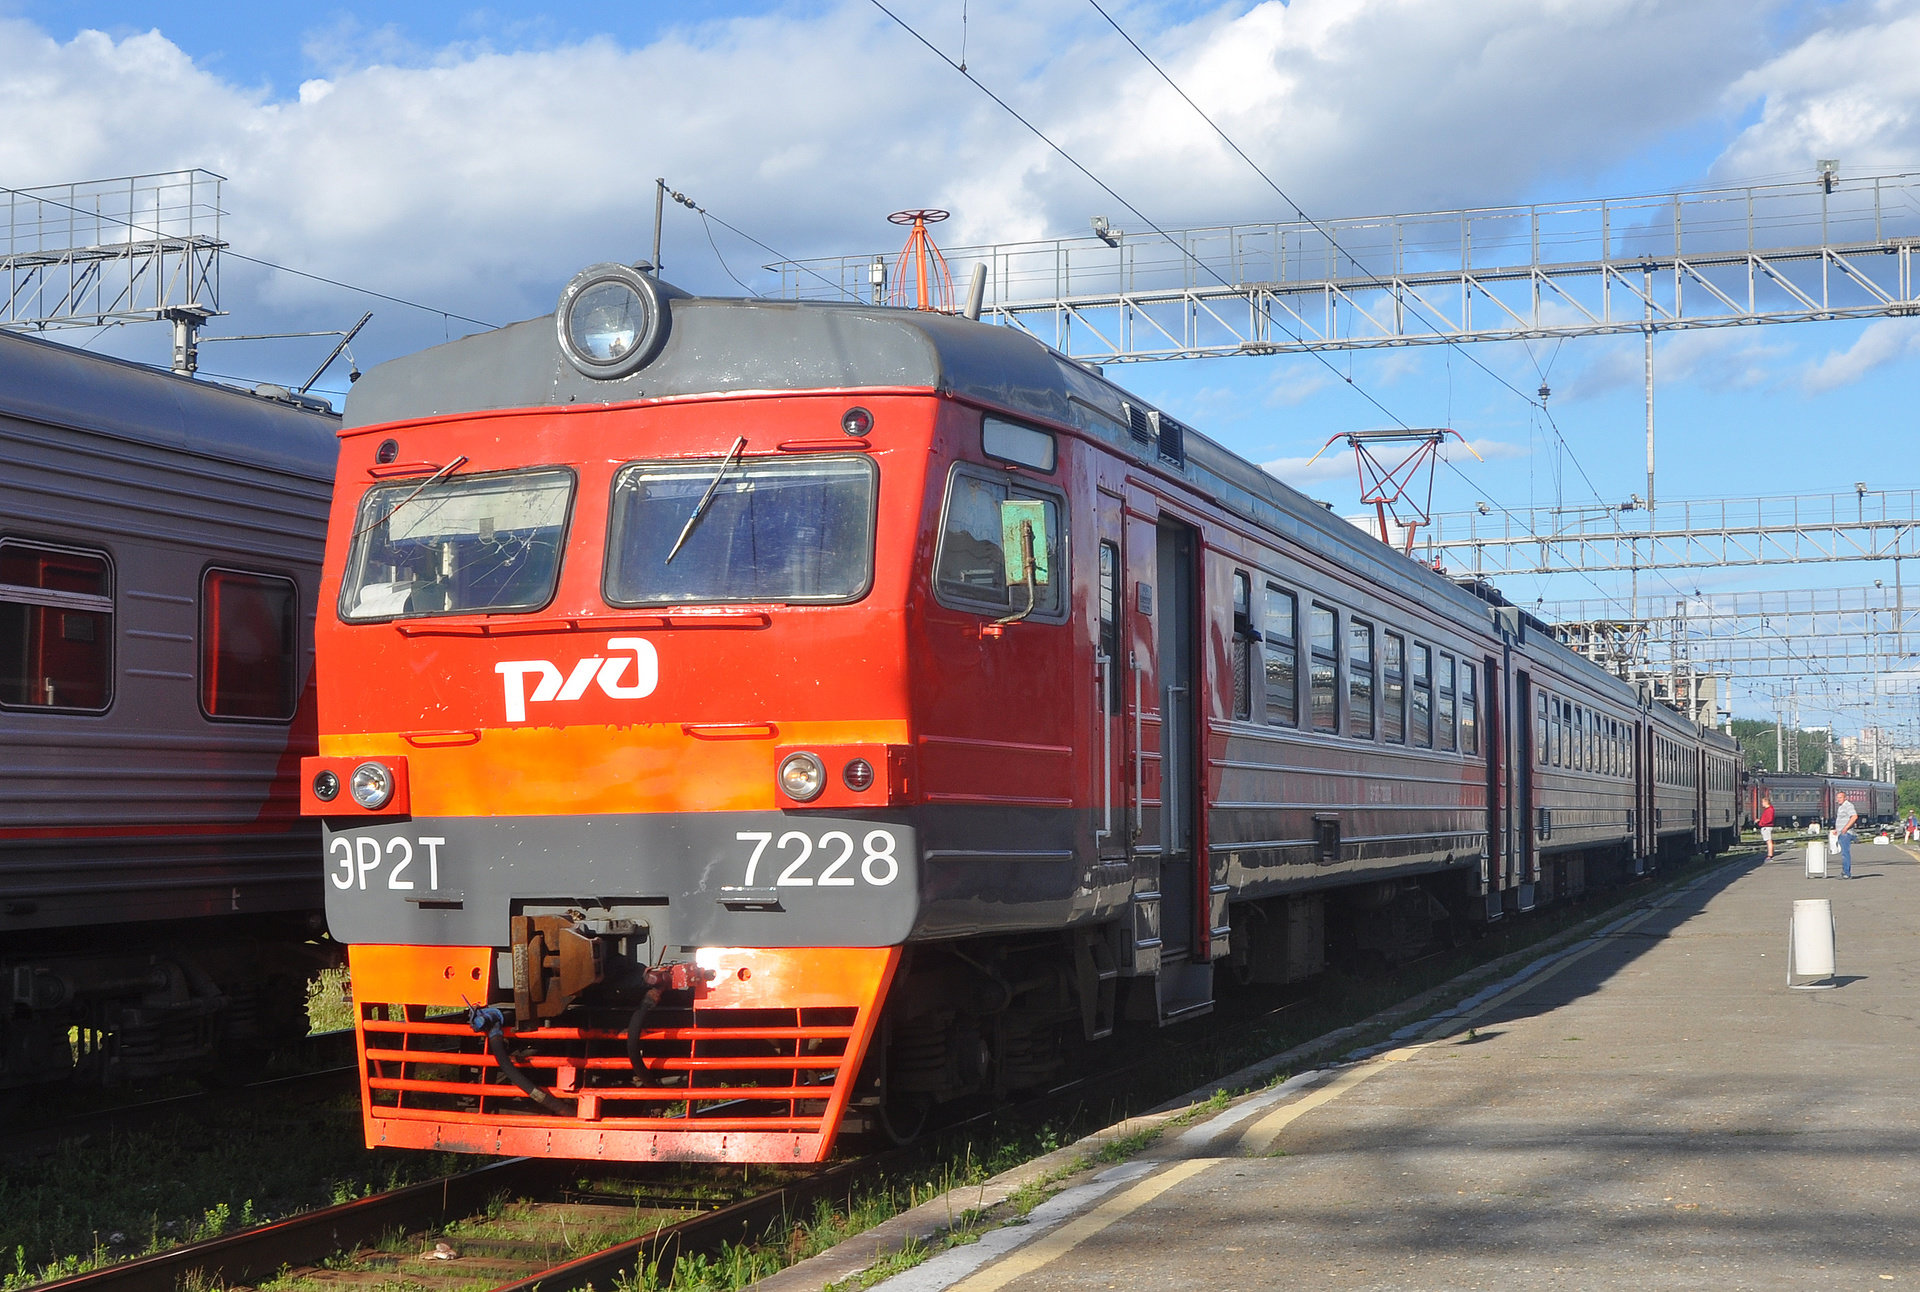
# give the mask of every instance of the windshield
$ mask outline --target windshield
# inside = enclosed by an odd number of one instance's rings
[[[342,618],[352,620],[536,609],[551,600],[558,574],[560,553],[574,487],[573,473],[561,467],[499,475],[380,485],[369,490],[360,506],[339,605]]]
[[[617,473],[613,493],[610,552],[605,591],[608,603],[625,606],[701,602],[829,602],[853,600],[865,594],[871,575],[877,471],[869,458],[736,458],[723,470],[717,461],[630,464]],[[709,488],[713,493],[696,525],[686,527]]]

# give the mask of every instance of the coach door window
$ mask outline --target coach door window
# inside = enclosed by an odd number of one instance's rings
[[[1009,486],[1005,479],[988,477],[958,468],[951,477],[935,571],[936,591],[942,602],[964,610],[1047,620],[1059,620],[1063,603],[1064,535],[1057,496]],[[1044,559],[1037,561],[1031,589],[1022,579],[1008,579],[1008,526],[1030,522],[1010,520],[1015,514],[1002,506],[1010,500],[1037,505],[1040,509]]]
[[[1315,731],[1337,732],[1339,728],[1337,706],[1338,637],[1336,612],[1326,607],[1314,604],[1311,608],[1310,710],[1312,727]]]
[[[1297,604],[1294,595],[1268,583],[1264,592],[1261,630],[1263,639],[1265,719],[1268,725],[1298,727]]]
[[[1374,630],[1371,625],[1348,620],[1348,735],[1358,738],[1373,739],[1375,726],[1373,641]]]
[[[290,579],[213,568],[202,577],[200,695],[203,712],[212,719],[290,720],[296,707],[297,635],[298,599],[296,585]]]
[[[1479,751],[1477,701],[1474,666],[1468,661],[1462,660],[1460,668],[1458,693],[1461,752],[1468,755],[1477,755]]]
[[[1441,654],[1439,658],[1439,667],[1436,703],[1435,744],[1438,749],[1455,750],[1455,661],[1453,655]]]
[[[1250,605],[1250,578],[1244,571],[1233,574],[1232,697],[1232,718],[1246,720],[1251,716],[1251,665],[1252,627]]]
[[[1411,699],[1413,744],[1430,749],[1433,745],[1431,647],[1417,642],[1413,645],[1413,673]]]
[[[1099,652],[1107,659],[1105,704],[1108,715],[1119,713],[1121,701],[1121,668],[1118,658],[1119,558],[1117,546],[1111,542],[1101,542],[1099,550],[1099,595],[1100,599]]]
[[[1382,690],[1381,733],[1384,740],[1394,743],[1405,743],[1405,683],[1404,674],[1405,646],[1404,637],[1389,631],[1382,636]]]
[[[109,564],[104,554],[0,541],[0,706],[85,711],[104,711],[111,703],[113,604]]]

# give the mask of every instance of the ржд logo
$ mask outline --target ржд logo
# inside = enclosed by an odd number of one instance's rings
[[[596,680],[601,690],[612,699],[639,699],[654,692],[658,679],[658,659],[653,643],[641,638],[613,638],[607,643],[610,651],[632,653],[589,657],[579,660],[565,677],[554,663],[542,659],[498,662],[494,670],[503,677],[506,722],[513,724],[527,721],[527,704],[578,700]],[[528,676],[538,674],[539,679],[530,696],[526,689]],[[630,664],[634,668],[631,682],[622,682]]]

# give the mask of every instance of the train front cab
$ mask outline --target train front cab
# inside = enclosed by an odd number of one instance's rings
[[[321,756],[304,767],[305,810],[326,819],[329,924],[350,948],[368,1144],[581,1157],[812,1161],[828,1154],[919,903],[919,842],[909,810],[916,778],[906,711],[907,598],[922,552],[925,465],[940,400],[865,392],[848,396],[736,397],[653,406],[530,409],[346,431],[317,633],[323,667],[348,680],[323,694]]]

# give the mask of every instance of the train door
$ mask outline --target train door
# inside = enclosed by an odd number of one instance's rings
[[[1647,869],[1647,860],[1653,855],[1656,834],[1654,777],[1655,771],[1650,724],[1636,723],[1634,727],[1636,807],[1635,814],[1636,844],[1632,872],[1639,875]]]
[[[1159,670],[1161,792],[1160,836],[1163,951],[1168,958],[1190,957],[1197,947],[1197,809],[1198,805],[1196,648],[1197,594],[1194,532],[1186,526],[1162,520],[1156,530],[1157,583],[1160,601],[1156,629]]]
[[[1491,657],[1484,659],[1481,692],[1486,698],[1484,730],[1481,739],[1486,761],[1486,874],[1491,880],[1503,873],[1507,863],[1503,830],[1506,816],[1503,792],[1505,788],[1504,764],[1507,752],[1507,743],[1500,661]]]
[[[1534,827],[1535,782],[1539,744],[1544,738],[1544,720],[1546,697],[1533,686],[1530,672],[1522,670],[1516,672],[1515,697],[1515,796],[1511,816],[1514,826],[1515,860],[1518,880],[1531,881],[1537,870],[1537,844]],[[1489,913],[1495,908],[1490,900]]]
[[[1127,624],[1126,581],[1122,555],[1123,499],[1104,490],[1096,494],[1097,615],[1093,682],[1095,693],[1092,757],[1095,856],[1102,871],[1126,869],[1135,806],[1128,796],[1133,761],[1128,742],[1125,697],[1133,672]]]
[[[1707,774],[1711,764],[1705,750],[1695,750],[1693,760],[1694,786],[1695,852],[1708,851],[1709,831],[1707,816]]]

